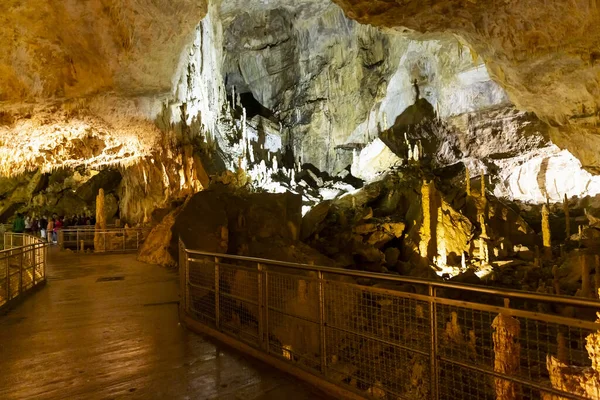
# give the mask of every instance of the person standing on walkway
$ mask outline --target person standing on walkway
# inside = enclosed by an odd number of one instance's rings
[[[13,232],[16,233],[23,233],[25,229],[25,222],[22,214],[21,213],[17,213],[15,220],[13,222]]]
[[[54,230],[54,220],[53,218],[49,218],[46,230],[47,234],[47,240],[50,244],[52,242]]]
[[[32,220],[30,216],[26,216],[24,220],[25,227],[24,232],[27,233],[31,233]]]
[[[64,218],[60,217],[54,222],[54,232],[53,239],[54,243],[57,243],[58,239],[59,232],[63,227],[64,224],[63,219]]]
[[[46,231],[48,224],[48,219],[45,217],[47,216],[42,216],[39,222],[40,234],[41,238],[46,239],[47,239],[46,234],[47,231]]]

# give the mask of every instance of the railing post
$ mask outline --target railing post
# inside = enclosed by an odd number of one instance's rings
[[[220,326],[220,284],[219,263],[220,261],[218,257],[214,257],[214,262],[215,284],[215,325],[218,330]]]
[[[325,300],[323,272],[318,270],[318,284],[319,312],[319,326],[320,348],[320,353],[321,373],[327,377],[327,353],[326,348],[325,325]]]
[[[127,251],[126,250],[126,234],[125,229],[122,229],[123,237],[123,252]]]
[[[431,285],[428,286],[430,302],[430,334],[431,338],[430,359],[431,376],[430,381],[431,385],[430,392],[430,399],[439,399],[438,392],[438,356],[437,352],[438,346],[437,321],[437,308],[435,300],[436,294],[436,288]]]
[[[139,249],[139,230],[136,230],[136,250]]]
[[[76,229],[76,247],[78,248],[80,247],[79,230],[80,229]],[[84,249],[82,248],[80,249],[78,250],[82,252],[83,252]]]
[[[23,266],[24,252],[25,248],[22,248],[22,250],[19,254],[19,291],[18,295],[21,295],[23,292]]]
[[[257,263],[257,279],[258,301],[258,330],[259,344],[260,348],[265,349],[264,330],[264,310],[263,287],[263,266],[259,263]]]
[[[10,255],[9,253],[5,259],[6,263],[6,284],[7,298],[7,302],[11,300],[11,294],[10,275]]]

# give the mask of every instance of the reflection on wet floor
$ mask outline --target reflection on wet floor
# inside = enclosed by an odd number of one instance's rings
[[[52,251],[50,257],[48,285],[0,318],[0,399],[107,399],[128,398],[151,399],[279,399],[292,400],[324,398],[302,383],[268,366],[210,340],[185,330],[178,323],[178,291],[176,274],[157,267],[137,262],[134,255],[76,255]]]

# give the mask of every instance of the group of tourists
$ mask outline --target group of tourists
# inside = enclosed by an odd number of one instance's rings
[[[12,226],[12,232],[17,233],[26,233],[38,236],[45,239],[49,242],[56,243],[58,239],[58,232],[66,227],[87,226],[94,226],[96,222],[94,216],[74,215],[71,217],[65,217],[54,214],[50,218],[43,216],[39,218],[35,217],[25,216],[21,213],[17,213]]]

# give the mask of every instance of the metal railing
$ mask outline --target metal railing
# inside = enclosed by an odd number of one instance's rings
[[[21,298],[27,292],[40,285],[45,283],[46,279],[46,261],[47,257],[46,248],[46,244],[42,239],[27,234],[5,233],[3,236],[5,249],[0,252],[0,309]]]
[[[586,347],[586,337],[600,330],[600,323],[595,322],[595,312],[600,309],[600,301],[425,280],[189,250],[180,242],[180,267],[182,291],[181,314],[184,323],[193,329],[216,337],[238,348],[312,382],[333,393],[346,398],[405,399],[571,399],[600,398],[600,389],[592,384],[578,384],[586,376],[600,376],[593,368]]]
[[[97,252],[121,252],[136,251],[146,238],[150,230],[146,228],[116,228],[99,230],[100,229],[79,228],[70,228],[58,230],[58,236],[57,240],[61,250],[69,249],[78,252],[82,252],[87,250]]]

